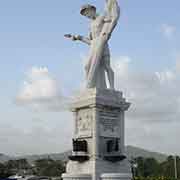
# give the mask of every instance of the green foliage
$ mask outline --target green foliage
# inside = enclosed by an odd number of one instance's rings
[[[60,161],[56,161],[49,158],[45,159],[40,159],[34,162],[34,165],[30,165],[26,159],[15,160],[11,160],[4,164],[0,163],[0,178],[5,178],[20,171],[21,170],[33,170],[30,172],[34,172],[34,174],[40,176],[57,177],[61,177],[61,174],[65,172],[65,165],[64,163]],[[135,180],[175,180],[174,177],[175,172],[174,167],[174,158],[173,156],[169,156],[164,162],[160,163],[155,159],[153,158],[146,158],[140,157],[136,158],[133,162],[138,165],[136,166],[138,167],[133,167],[134,171]],[[176,157],[177,163],[177,170],[178,176],[180,179],[180,157]]]
[[[153,158],[147,158],[139,157],[135,159],[135,163],[137,164],[137,168],[135,169],[134,170],[134,176],[136,176],[136,179],[139,180],[160,180],[170,180],[175,177],[174,157],[173,156],[169,156],[164,163],[160,163],[156,160]],[[176,157],[177,165],[177,172],[179,179],[180,177],[180,157]]]
[[[134,180],[177,180],[177,179],[174,179],[174,178],[167,178],[167,177],[161,176],[161,177],[146,177],[146,178],[145,177],[135,177]],[[178,180],[179,180],[179,179]]]
[[[0,162],[0,178],[5,178],[9,177],[9,176],[17,173],[21,173],[25,171],[30,172],[36,175],[42,176],[55,177],[59,176],[59,178],[64,171],[65,173],[65,168],[64,164],[60,161],[55,161],[49,158],[50,159],[42,159],[35,161],[35,165],[30,165],[26,159],[14,160],[10,160],[4,164],[1,164]],[[25,174],[20,174],[23,175]]]
[[[36,170],[36,174],[40,176],[47,176],[51,177],[56,176],[61,176],[62,173],[65,172],[65,167],[61,161],[55,161],[51,159],[39,159],[41,160],[37,160],[35,163]]]
[[[26,159],[21,159],[17,160],[10,160],[4,164],[1,164],[0,162],[0,178],[5,178],[10,176],[19,172],[19,170],[26,170],[30,168],[30,166]]]
[[[0,163],[0,178],[5,178],[10,176],[11,175],[12,175],[11,171],[3,164]]]
[[[141,177],[158,176],[160,173],[160,166],[158,162],[158,161],[153,158],[146,158],[146,159],[142,157],[138,157],[140,158],[136,158],[135,160],[138,166],[137,173],[137,175]]]
[[[21,159],[17,160],[10,160],[6,163],[6,167],[9,169],[28,169],[30,166],[26,159]]]
[[[167,177],[173,177],[175,173],[174,164],[174,158],[173,156],[169,156],[165,162],[161,163],[162,170],[162,174],[163,174]],[[176,157],[177,167],[177,173],[180,177],[180,158],[178,157]]]

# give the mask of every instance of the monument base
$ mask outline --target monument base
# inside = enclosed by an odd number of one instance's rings
[[[70,161],[67,163],[66,170],[67,174],[75,174],[79,172],[83,174],[95,174],[97,178],[101,176],[101,174],[112,174],[110,173],[116,174],[122,172],[120,173],[127,174],[131,174],[131,169],[129,161],[126,159],[121,161],[115,162],[107,161],[100,158],[96,159],[91,158],[91,159],[87,161],[82,163],[83,162]]]
[[[122,92],[107,89],[103,90],[99,89],[89,89],[77,96],[75,100],[72,104],[71,109],[74,114],[75,124],[75,129],[73,141],[73,152],[71,156],[69,156],[69,160],[66,167],[66,174],[62,175],[63,180],[128,180],[132,179],[131,170],[130,164],[126,157],[124,142],[124,112],[128,109],[130,105],[123,96]]]
[[[99,179],[100,180],[132,180],[132,174],[128,173],[110,173],[108,174],[102,174]],[[92,176],[89,174],[63,174],[62,176],[63,180],[92,180]]]

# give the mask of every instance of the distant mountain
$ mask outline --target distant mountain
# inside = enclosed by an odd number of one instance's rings
[[[67,161],[68,159],[68,155],[72,154],[71,153],[71,151],[66,151],[68,152],[60,153],[37,155],[32,155],[24,156],[14,157],[16,158],[9,157],[5,155],[0,155],[0,162],[4,162],[9,160],[12,159],[20,159],[24,158],[28,160],[31,163],[33,163],[35,160],[40,159],[46,158],[50,158],[54,160],[58,160]],[[167,155],[161,153],[153,152],[140,148],[132,146],[128,146],[126,147],[127,153],[127,155],[129,159],[134,158],[141,156],[146,158],[150,157],[154,158],[159,161],[162,162],[166,160],[167,156]]]
[[[135,158],[138,157],[142,156],[140,157],[149,158],[153,158],[159,161],[160,162],[161,162],[165,161],[168,155],[161,153],[154,152],[150,151],[140,148],[132,146],[127,146],[126,149],[127,155],[130,160],[131,157]]]
[[[3,163],[11,159],[13,159],[13,158],[3,154],[0,154],[0,163]]]
[[[31,163],[32,163],[37,160],[40,159],[45,159],[49,158],[55,160],[67,161],[68,159],[68,157],[71,153],[71,151],[65,151],[67,152],[59,153],[46,154],[38,155],[30,155],[17,157],[16,159],[24,158],[26,159]]]
[[[134,158],[142,156],[143,157],[147,158],[151,157],[154,158],[160,162],[161,162],[165,161],[168,155],[160,153],[154,152],[149,151],[144,149],[132,146],[127,146],[126,149],[128,158],[131,159],[132,157]],[[71,151],[67,151],[67,152],[61,153],[51,154],[37,155],[25,156],[20,158],[25,158],[30,162],[32,162],[38,159],[49,158],[53,159],[54,160],[58,160],[67,161],[68,159],[68,157],[71,153]]]

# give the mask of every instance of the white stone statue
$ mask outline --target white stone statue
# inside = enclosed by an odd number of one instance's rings
[[[96,88],[105,89],[107,88],[105,72],[107,75],[109,82],[110,89],[114,89],[114,73],[111,67],[110,62],[110,52],[108,44],[108,40],[109,40],[114,29],[117,24],[120,14],[120,9],[118,5],[117,0],[106,0],[105,11],[103,15],[97,15],[96,11],[96,7],[88,4],[83,6],[80,11],[81,15],[88,17],[91,21],[89,37],[85,37],[78,35],[76,35],[66,34],[65,37],[69,38],[74,41],[78,40],[83,42],[89,45],[90,49],[89,54],[87,59],[87,63],[85,67],[86,71],[86,87],[89,88]]]

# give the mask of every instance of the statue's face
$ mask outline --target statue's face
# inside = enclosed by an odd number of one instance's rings
[[[96,10],[95,10],[92,8],[88,9],[86,9],[83,14],[85,16],[89,18],[90,19],[95,19],[96,17]]]

